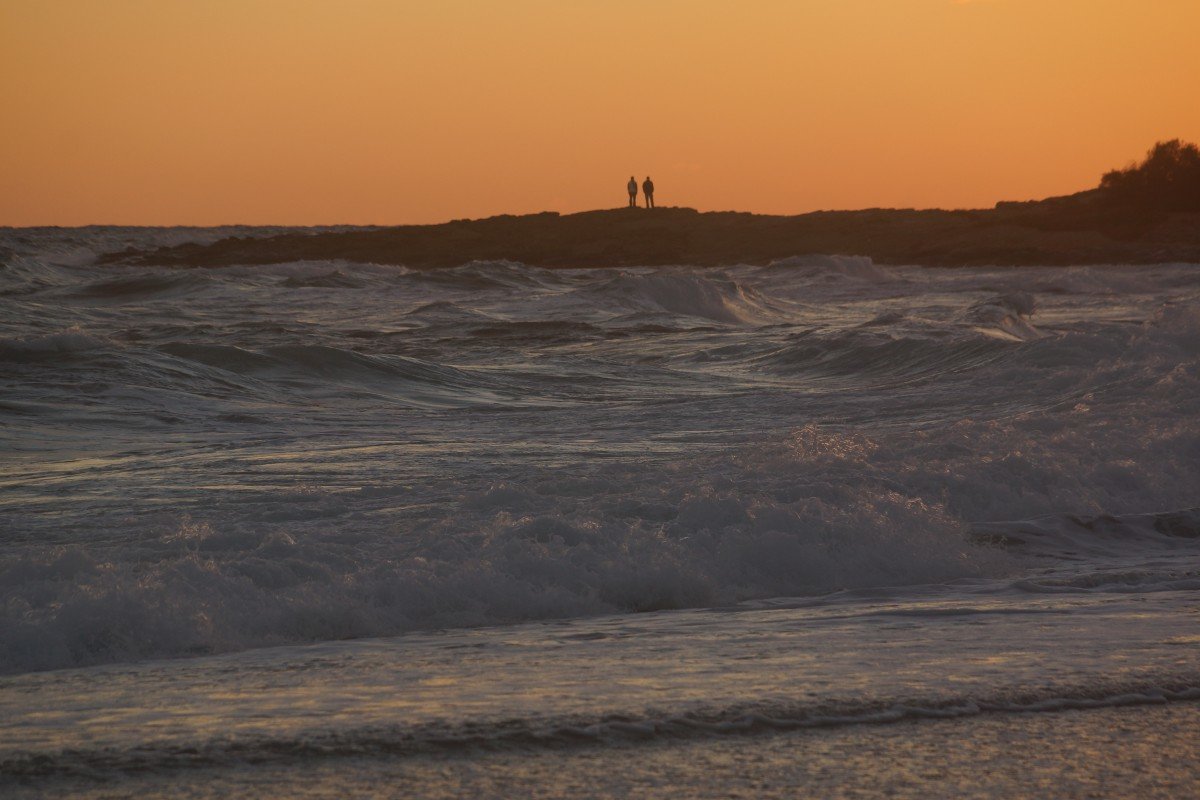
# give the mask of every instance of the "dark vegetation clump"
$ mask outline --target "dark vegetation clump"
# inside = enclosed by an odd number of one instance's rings
[[[1110,171],[1101,179],[1100,190],[1104,198],[1111,203],[1133,209],[1166,212],[1200,212],[1200,147],[1175,139],[1155,144],[1143,162],[1123,169]]]

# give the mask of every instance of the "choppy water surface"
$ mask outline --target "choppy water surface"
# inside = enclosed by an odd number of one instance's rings
[[[1164,632],[1178,626],[1200,583],[1200,267],[939,270],[883,267],[855,257],[799,257],[765,267],[544,270],[507,262],[473,263],[437,272],[339,261],[197,270],[97,267],[94,254],[127,246],[218,238],[232,231],[90,229],[0,232],[0,627],[0,671],[13,673],[425,631],[678,609],[709,609],[785,597],[787,608],[954,597],[952,614],[1032,609],[1053,595],[1055,613],[1070,613],[1073,598],[1155,596]],[[680,616],[701,659],[706,638],[732,635],[713,611],[711,624]],[[1155,682],[1185,696],[1192,674],[1155,661]],[[1195,654],[1196,640],[1163,652]]]

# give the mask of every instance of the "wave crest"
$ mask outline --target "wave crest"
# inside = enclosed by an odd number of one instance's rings
[[[0,361],[27,362],[53,360],[89,352],[111,346],[111,341],[88,333],[78,326],[73,326],[60,332],[17,337],[0,338]]]
[[[700,318],[733,325],[755,325],[778,321],[781,317],[781,309],[757,290],[725,276],[715,277],[685,273],[661,272],[652,274],[626,273],[615,278],[595,290],[618,300],[622,310],[629,312],[665,312],[669,314]]]

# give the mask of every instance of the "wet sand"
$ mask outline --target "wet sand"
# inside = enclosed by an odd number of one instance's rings
[[[1163,705],[1045,713],[1000,713],[964,720],[926,720],[786,733],[529,752],[468,752],[436,757],[320,759],[297,765],[186,771],[161,776],[145,775],[122,782],[119,789],[64,784],[62,793],[84,798],[297,798],[335,797],[508,798],[784,798],[807,797],[844,798],[907,797],[936,798],[1194,798],[1200,784],[1200,703],[1185,702]]]

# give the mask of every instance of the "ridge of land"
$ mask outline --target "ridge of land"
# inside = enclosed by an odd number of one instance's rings
[[[995,208],[971,210],[870,209],[851,211],[819,211],[790,217],[734,212],[701,212],[688,208],[626,208],[565,214],[555,212],[454,221],[438,224],[340,230],[297,230],[264,237],[231,237],[208,244],[192,243],[147,250],[130,249],[102,256],[101,263],[191,267],[215,267],[334,259],[422,268],[452,267],[475,260],[511,260],[546,268],[761,264],[791,256],[821,253],[867,256],[881,264],[918,264],[932,266],[1139,264],[1174,262],[1200,263],[1200,213],[1150,212],[1113,205],[1097,190],[1038,201],[998,203]]]

